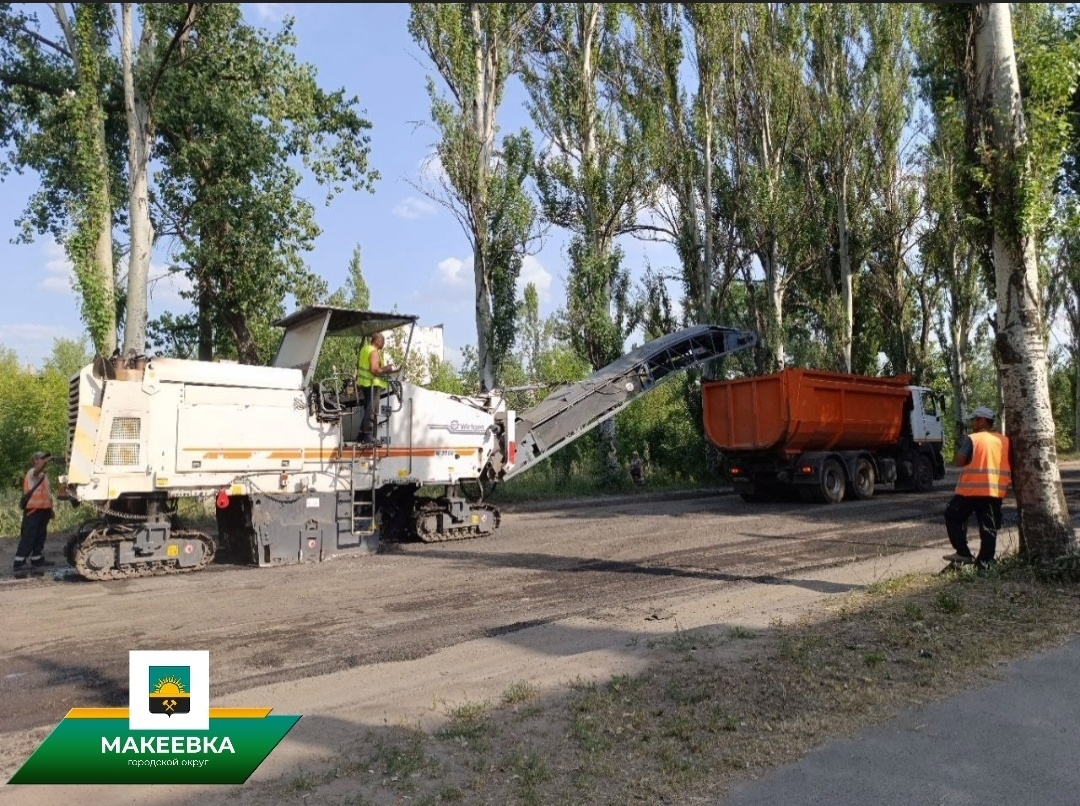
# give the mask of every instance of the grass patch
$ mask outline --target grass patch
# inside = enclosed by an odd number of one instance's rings
[[[723,643],[723,639],[714,632],[708,629],[681,630],[677,628],[675,632],[670,635],[649,641],[647,645],[651,648],[665,648],[684,653],[694,652],[704,649],[711,649]]]
[[[311,792],[316,789],[318,782],[318,778],[311,772],[302,770],[299,774],[292,778],[288,785],[288,789],[295,793],[302,793]]]
[[[80,524],[94,515],[93,510],[84,505],[74,509],[69,502],[57,500],[54,511],[55,515],[49,526],[49,543],[52,544],[56,536],[74,531]],[[22,494],[17,487],[13,489],[0,490],[0,537],[17,538],[20,533],[23,512],[17,507]],[[57,489],[54,483],[53,490]]]
[[[728,637],[733,640],[751,640],[757,638],[757,634],[750,630],[739,626],[731,628],[728,632]]]
[[[936,701],[994,677],[996,665],[1057,644],[1080,630],[1080,585],[1038,581],[1030,572],[1004,565],[994,574],[921,575],[846,596],[809,620],[775,623],[735,651],[726,638],[747,636],[730,631],[713,646],[703,646],[688,660],[689,631],[681,631],[656,645],[652,664],[644,674],[618,676],[606,681],[572,680],[560,697],[542,699],[526,683],[509,685],[496,706],[470,701],[447,711],[447,724],[432,735],[403,736],[393,752],[382,750],[379,773],[393,771],[409,780],[409,803],[604,804],[717,801],[736,783],[797,759],[835,735],[847,735],[896,715],[902,709]],[[366,803],[399,802],[404,784],[362,769],[353,772]],[[542,719],[524,722],[517,707],[542,703]]]
[[[939,593],[935,602],[937,609],[946,614],[956,614],[961,612],[964,608],[963,600],[956,591],[947,590]]]
[[[526,681],[516,681],[508,686],[503,692],[501,700],[502,704],[507,705],[519,705],[530,701],[537,697],[539,690],[537,686]]]
[[[458,739],[475,742],[485,737],[491,728],[488,704],[483,702],[466,702],[447,710],[448,722],[437,732],[441,738]]]

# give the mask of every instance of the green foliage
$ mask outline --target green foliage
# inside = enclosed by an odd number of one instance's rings
[[[412,3],[408,27],[411,36],[428,56],[449,90],[450,98],[440,94],[433,79],[427,83],[433,124],[440,138],[434,149],[446,176],[440,189],[421,189],[455,215],[472,246],[476,300],[477,350],[475,360],[479,388],[493,389],[498,381],[497,375],[514,340],[514,289],[523,258],[536,234],[535,207],[523,184],[533,153],[528,132],[503,139],[501,152],[496,147],[496,117],[508,78],[518,57],[532,4],[497,3],[481,4],[437,3]]]
[[[1075,432],[1076,384],[1077,377],[1075,360],[1066,359],[1062,351],[1055,351],[1051,356],[1049,381],[1050,397],[1056,428],[1055,433],[1059,453],[1077,450],[1077,436]]]
[[[30,457],[36,450],[44,450],[63,458],[67,449],[67,410],[70,377],[91,360],[85,344],[58,338],[54,343],[52,356],[36,375],[20,365],[13,351],[0,348],[0,487],[19,484],[30,464]],[[55,468],[51,468],[53,479],[55,483]]]
[[[617,63],[619,28],[624,19],[624,10],[619,4],[540,4],[529,32],[530,47],[523,79],[530,96],[529,108],[537,128],[552,142],[552,148],[536,165],[537,186],[545,219],[573,234],[567,254],[571,268],[567,291],[567,314],[573,348],[597,370],[622,354],[622,344],[641,319],[631,297],[628,270],[622,265],[623,251],[614,245],[615,237],[636,230],[636,216],[652,193],[640,164],[643,150],[635,130],[621,125],[620,111],[606,91]]]
[[[319,87],[313,67],[297,61],[291,20],[274,36],[246,25],[236,4],[210,6],[197,20],[191,40],[184,44],[184,69],[168,74],[162,84],[158,125],[162,136],[158,154],[164,168],[159,175],[159,230],[174,230],[176,247],[171,258],[190,277],[192,290],[185,294],[197,307],[201,357],[208,360],[215,353],[253,364],[264,360],[275,339],[267,337],[270,322],[284,313],[284,299],[291,293],[301,305],[325,296],[325,283],[308,270],[302,257],[319,233],[312,204],[297,193],[302,177],[294,159],[299,154],[310,173],[328,189],[327,202],[345,186],[370,190],[378,175],[368,165],[370,123],[357,110],[357,98],[347,98],[343,90],[327,91]]]
[[[75,4],[73,22],[64,3],[52,7],[64,35],[58,42],[40,35],[38,16],[14,10],[10,4],[0,6],[0,133],[0,144],[12,146],[0,165],[0,177],[8,166],[37,171],[42,187],[32,196],[20,221],[20,241],[28,241],[36,234],[50,234],[65,250],[72,263],[82,317],[99,352],[110,355],[118,340],[112,232],[117,203],[123,199],[122,156],[118,134],[123,121],[106,113],[106,104],[114,105],[118,65],[107,49],[113,18],[108,4]]]
[[[355,376],[360,351],[364,340],[358,336],[333,336],[324,340],[313,379],[319,381],[333,375],[340,377]],[[370,291],[363,275],[361,248],[357,245],[352,253],[347,270],[346,284],[328,296],[325,304],[359,310],[370,310]]]

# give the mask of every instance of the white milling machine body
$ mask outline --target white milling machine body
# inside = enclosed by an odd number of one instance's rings
[[[559,388],[534,410],[518,416],[497,393],[468,397],[437,392],[397,379],[383,396],[375,446],[355,443],[363,408],[352,376],[312,381],[324,338],[343,335],[363,336],[408,327],[407,355],[416,317],[313,305],[276,322],[285,332],[272,367],[156,358],[137,368],[117,368],[99,358],[72,379],[69,406],[69,457],[65,484],[73,498],[94,508],[101,517],[87,522],[67,544],[67,558],[85,578],[109,579],[200,570],[212,561],[220,544],[237,558],[263,566],[322,560],[338,555],[376,552],[382,539],[451,540],[490,534],[498,527],[499,510],[482,500],[485,491],[579,437],[672,373],[756,343],[753,333],[708,326],[693,327],[648,343],[581,382]],[[184,525],[175,515],[177,500],[186,497],[216,499],[218,539]]]

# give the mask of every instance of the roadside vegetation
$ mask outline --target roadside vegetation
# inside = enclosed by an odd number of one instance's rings
[[[992,685],[1006,662],[1059,644],[1080,630],[1080,593],[1074,585],[1035,579],[1023,566],[1009,559],[992,573],[957,572],[946,575],[916,575],[885,580],[831,603],[793,623],[775,622],[762,631],[724,624],[673,633],[647,642],[653,660],[646,674],[599,680],[567,680],[561,690],[543,694],[527,680],[518,681],[485,700],[439,704],[442,725],[428,732],[409,724],[373,729],[317,769],[304,770],[302,794],[293,774],[249,792],[254,802],[384,804],[540,804],[711,803],[737,781],[764,775],[770,768],[795,760],[832,737],[843,737],[894,716],[903,709],[936,701],[975,685]]]

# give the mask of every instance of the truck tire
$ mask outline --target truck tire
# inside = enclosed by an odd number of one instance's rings
[[[842,501],[846,492],[847,481],[843,466],[837,459],[831,458],[825,460],[822,466],[820,484],[816,490],[818,499],[822,503],[836,504]]]
[[[876,478],[873,464],[867,457],[860,457],[855,462],[853,475],[848,485],[848,491],[855,500],[866,500],[871,498],[875,492]]]
[[[928,492],[932,490],[934,486],[934,469],[930,457],[920,452],[915,459],[913,471],[913,486],[915,491],[920,492]]]

